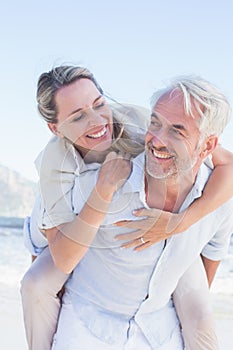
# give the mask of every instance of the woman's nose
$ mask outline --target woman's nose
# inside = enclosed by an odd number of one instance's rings
[[[104,117],[96,111],[91,108],[88,111],[88,117],[89,125],[93,126],[96,125],[103,124]]]

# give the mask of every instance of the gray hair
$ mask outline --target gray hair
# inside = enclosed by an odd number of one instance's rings
[[[39,78],[37,86],[37,97],[38,109],[41,115],[46,122],[57,123],[57,107],[55,101],[55,96],[58,90],[63,87],[68,85],[78,80],[83,78],[91,80],[95,85],[102,95],[103,91],[99,85],[91,72],[86,68],[78,66],[59,66],[54,68],[48,72],[43,73]]]
[[[177,90],[183,94],[184,105],[184,109],[187,116],[192,116],[194,119],[194,109],[199,113],[201,120],[199,128],[200,132],[203,137],[207,137],[213,135],[219,136],[223,131],[230,119],[231,115],[231,108],[229,103],[223,93],[220,92],[218,88],[209,82],[197,76],[176,77],[166,88],[156,91],[151,98],[151,107],[154,108],[159,99],[166,93],[170,92],[170,97]]]

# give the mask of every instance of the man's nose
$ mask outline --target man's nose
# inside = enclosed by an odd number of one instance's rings
[[[151,137],[150,141],[153,146],[157,148],[163,147],[167,146],[168,142],[168,137],[166,132],[162,130],[159,130],[155,132],[151,132]]]

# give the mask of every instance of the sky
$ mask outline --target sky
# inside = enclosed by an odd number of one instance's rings
[[[149,99],[154,91],[172,78],[178,75],[193,74],[199,75],[213,83],[223,91],[233,105],[233,2],[229,0],[195,0],[165,0],[161,1],[151,0],[86,1],[72,0],[36,0],[8,0],[0,3],[0,99],[1,103],[0,154],[0,164],[20,172],[26,178],[37,181],[37,175],[34,165],[35,158],[51,137],[51,133],[37,111],[36,100],[36,86],[39,75],[56,65],[63,64],[83,65],[91,70],[106,93],[120,101],[149,107]],[[232,120],[221,137],[221,143],[227,148],[233,151]]]

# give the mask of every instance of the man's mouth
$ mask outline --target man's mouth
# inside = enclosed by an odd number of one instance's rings
[[[156,149],[151,148],[152,153],[156,158],[163,159],[169,159],[173,158],[173,155],[169,154],[171,153],[159,152],[155,150]]]
[[[89,134],[86,136],[93,139],[96,139],[101,137],[105,135],[107,131],[107,127],[105,125],[102,130],[98,131],[97,133]]]

